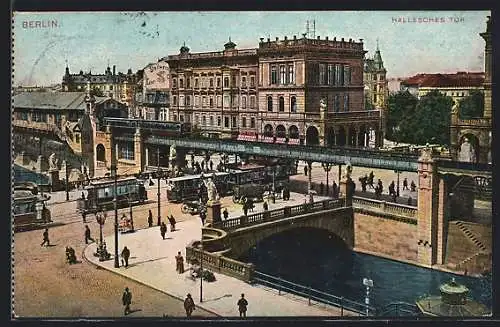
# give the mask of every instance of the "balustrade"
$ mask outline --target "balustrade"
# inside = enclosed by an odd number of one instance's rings
[[[400,204],[377,200],[365,198],[357,197],[353,197],[353,206],[356,207],[368,209],[374,209],[375,211],[387,213],[394,214],[410,218],[417,218],[417,214],[418,210],[417,207]]]

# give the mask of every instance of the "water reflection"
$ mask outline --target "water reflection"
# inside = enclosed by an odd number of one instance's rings
[[[342,240],[324,230],[304,228],[288,231],[271,237],[261,242],[242,256],[241,260],[254,263],[258,271],[283,278],[292,282],[308,286],[339,296],[343,296],[355,301],[364,302],[365,289],[362,283],[364,277],[374,280],[374,287],[371,291],[371,303],[379,308],[396,301],[403,301],[413,304],[418,297],[431,294],[439,296],[439,286],[454,277],[457,282],[465,284],[470,290],[470,297],[491,307],[491,277],[485,278],[478,278],[459,276],[448,273],[432,270],[369,255],[351,252],[345,245]]]

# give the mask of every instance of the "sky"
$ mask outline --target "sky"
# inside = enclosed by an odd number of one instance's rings
[[[388,78],[413,76],[418,73],[451,73],[459,71],[484,71],[484,41],[478,34],[485,31],[488,11],[308,11],[272,12],[254,11],[250,12],[92,12],[14,13],[13,33],[14,85],[34,86],[60,84],[67,63],[72,73],[84,72],[103,73],[107,66],[116,65],[117,71],[126,72],[130,67],[134,72],[165,56],[179,53],[179,49],[184,42],[194,52],[221,51],[230,37],[239,49],[258,47],[259,38],[292,38],[306,32],[306,22],[315,20],[315,36],[362,40],[368,57],[372,57],[378,43],[387,73]]]

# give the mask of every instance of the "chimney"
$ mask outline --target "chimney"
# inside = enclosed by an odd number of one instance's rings
[[[344,38],[342,38],[341,41],[344,42]]]
[[[287,36],[286,37],[285,35],[284,40],[287,41]]]
[[[278,36],[277,38],[276,36],[276,42],[280,41],[279,40]]]
[[[297,38],[295,34],[293,37],[293,40],[297,40]]]
[[[320,40],[320,36],[317,36],[317,40]]]
[[[336,37],[334,37],[333,41],[336,42]]]
[[[329,39],[327,35],[325,39],[326,39],[327,42]]]
[[[260,43],[263,43],[264,38],[261,37],[260,39]]]
[[[116,74],[116,65],[113,65],[113,76],[117,75]]]
[[[268,36],[267,40],[268,44],[270,42],[270,38]]]

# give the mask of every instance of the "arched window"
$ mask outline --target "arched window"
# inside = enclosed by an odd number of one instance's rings
[[[294,96],[293,95],[290,99],[290,112],[294,112],[293,113],[297,112],[297,106],[296,97]]]
[[[279,110],[280,112],[284,112],[285,107],[285,103],[284,98],[285,97],[281,96],[279,98]]]
[[[272,112],[273,110],[273,103],[272,96],[268,96],[267,99],[267,107],[269,112]]]

